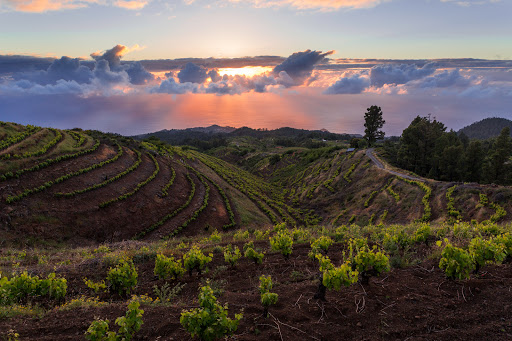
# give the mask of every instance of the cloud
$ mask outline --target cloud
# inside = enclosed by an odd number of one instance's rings
[[[464,87],[468,86],[475,77],[465,77],[461,75],[459,69],[454,69],[452,70],[443,70],[442,72],[429,77],[427,77],[418,81],[414,84],[418,87],[425,88],[435,88],[460,87]]]
[[[330,51],[323,53],[320,51],[316,51],[306,50],[306,51],[294,53],[281,63],[274,68],[273,73],[280,76],[283,71],[292,79],[295,85],[303,85],[311,75],[316,64],[324,60],[329,55],[334,53],[334,51]]]
[[[192,63],[187,63],[183,69],[177,74],[180,83],[184,83],[188,82],[201,84],[205,82],[208,77],[208,71],[205,67]]]
[[[209,76],[212,82],[217,82],[221,80],[222,80],[222,78],[216,69],[212,69],[214,70],[210,70],[207,75]]]
[[[119,44],[117,45],[111,49],[104,51],[103,53],[99,52],[95,52],[90,55],[91,57],[97,61],[101,60],[105,60],[108,61],[110,67],[114,67],[120,65],[121,58],[128,52],[128,48],[125,46]]]
[[[232,3],[249,3],[256,7],[291,7],[302,10],[311,10],[330,11],[342,9],[357,9],[374,7],[386,1],[387,0],[227,0]]]
[[[501,1],[502,0],[466,0],[462,1],[458,0],[441,0],[441,2],[453,3],[460,6],[466,7],[474,5],[483,5],[491,3],[497,3]]]
[[[220,95],[229,94],[229,95],[240,94],[244,91],[243,90],[239,84],[235,82],[228,80],[221,80],[221,81],[209,83],[203,90],[206,93],[211,93]]]
[[[428,63],[421,67],[414,65],[401,64],[399,65],[380,65],[372,67],[370,71],[370,80],[372,86],[381,87],[386,84],[404,84],[410,81],[422,78],[432,74],[437,70],[433,63]]]
[[[131,10],[140,10],[152,0],[142,1],[144,0],[3,0],[4,4],[0,5],[0,9],[4,8],[10,10],[24,12],[41,13],[51,11],[67,10],[76,9],[87,7],[92,4],[107,5],[118,7]]]
[[[91,56],[98,63],[102,61],[106,61],[113,72],[119,72],[117,73],[125,72],[128,74],[130,83],[140,85],[145,84],[153,80],[154,76],[144,68],[140,62],[130,62],[127,64],[121,64],[121,58],[126,54],[132,51],[141,49],[138,44],[130,48],[123,45],[118,44],[111,49],[101,52],[92,53]]]
[[[184,83],[178,83],[172,78],[168,78],[160,83],[159,87],[154,87],[149,90],[150,93],[155,93],[178,94],[183,94],[191,92],[194,93],[198,91],[198,85],[193,83],[188,82]]]
[[[94,60],[88,61],[64,56],[59,59],[46,59],[22,56],[0,56],[0,82],[3,91],[10,93],[26,92],[36,94],[62,94],[66,93],[83,95],[100,94],[107,96],[118,93],[139,91],[139,88],[134,86],[141,86],[150,84],[156,78],[144,68],[140,62],[127,62],[121,63],[121,57],[131,49],[122,45],[118,45],[102,53],[92,53]],[[7,64],[14,64],[12,68],[8,68]]]
[[[60,80],[77,82],[78,84],[89,83],[93,77],[92,71],[87,67],[80,64],[80,60],[76,58],[62,57],[60,59],[56,59],[48,66],[47,70],[40,70],[29,72],[13,73],[12,78],[16,80],[28,80],[42,85],[53,84]]]
[[[115,6],[131,10],[139,10],[146,6],[148,3],[148,1],[134,0],[118,0],[114,2]]]
[[[370,84],[370,80],[366,77],[362,77],[359,73],[348,77],[344,77],[340,79],[330,86],[324,91],[324,94],[358,94],[363,92]]]

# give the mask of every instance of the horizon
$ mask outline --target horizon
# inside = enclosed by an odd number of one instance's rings
[[[359,134],[363,132],[363,116],[366,108],[376,104],[382,108],[388,134],[398,136],[416,116],[432,115],[448,127],[456,130],[486,117],[498,116],[512,120],[512,24],[506,19],[512,8],[512,3],[494,0],[464,1],[436,0],[429,1],[379,0],[186,0],[169,3],[156,0],[7,0],[0,4],[0,113],[2,120],[60,128],[79,127],[132,135],[167,129],[213,125],[275,129],[284,126],[310,130],[325,129],[333,132]]]

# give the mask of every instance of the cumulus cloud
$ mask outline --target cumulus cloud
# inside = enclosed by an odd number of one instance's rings
[[[423,88],[435,88],[460,87],[467,87],[475,77],[465,77],[460,74],[460,69],[455,69],[451,70],[444,70],[440,73],[425,78],[418,81],[413,85]]]
[[[169,78],[161,82],[159,86],[151,88],[149,91],[151,93],[155,93],[178,94],[183,94],[191,92],[194,93],[198,91],[198,85],[193,83],[188,82],[184,83],[177,83],[174,78]]]
[[[414,65],[401,64],[399,65],[380,65],[372,67],[370,71],[370,77],[371,85],[377,87],[381,87],[386,84],[404,84],[410,81],[422,78],[433,74],[436,70],[435,63],[428,63],[421,67]]]
[[[177,75],[180,83],[184,83],[188,82],[201,84],[205,82],[208,77],[208,70],[203,66],[192,63],[187,63],[184,68],[183,67]]]
[[[3,9],[25,12],[39,13],[51,11],[66,10],[82,8],[90,6],[92,4],[107,5],[119,7],[131,10],[138,10],[143,8],[150,0],[146,1],[140,0],[3,0],[3,4],[0,5]]]
[[[348,77],[343,77],[327,88],[324,92],[324,94],[358,94],[363,92],[370,85],[370,81],[368,77],[364,77],[359,74],[355,74]]]
[[[131,48],[119,44],[111,49],[101,52],[96,52],[91,54],[92,58],[97,61],[97,64],[102,61],[106,61],[110,69],[114,72],[120,73],[125,72],[128,76],[131,83],[139,85],[148,83],[154,79],[154,77],[150,72],[146,71],[140,62],[131,62],[127,64],[121,64],[121,58],[127,53],[131,51],[140,49],[141,48],[137,45]]]
[[[306,50],[307,51],[298,52],[294,53],[281,63],[274,68],[273,73],[281,78],[286,76],[280,72],[285,72],[291,78],[294,85],[303,85],[311,75],[316,64],[326,59],[326,56],[333,54],[335,51],[330,51],[326,52]]]
[[[144,68],[140,62],[127,62],[121,63],[121,58],[129,49],[122,45],[118,45],[113,48],[101,53],[93,53],[93,61],[85,61],[77,58],[63,57],[56,59],[40,59],[32,57],[16,56],[9,58],[0,58],[0,81],[3,91],[10,92],[26,92],[40,94],[69,93],[74,94],[80,93],[86,95],[97,93],[107,95],[120,92],[137,90],[134,86],[149,84],[154,80],[154,76]],[[14,67],[10,68],[5,65],[12,62]]]
[[[79,84],[89,83],[93,77],[93,72],[88,67],[81,65],[79,58],[62,57],[53,61],[46,70],[41,70],[29,72],[13,73],[13,79],[18,80],[27,80],[42,85],[53,84],[60,80],[69,81],[74,81]]]

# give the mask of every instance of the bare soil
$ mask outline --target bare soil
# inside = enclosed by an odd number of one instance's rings
[[[144,306],[143,325],[133,340],[190,340],[190,336],[179,323],[180,312],[197,306],[198,285],[209,277],[212,286],[223,291],[218,297],[220,302],[229,304],[230,317],[243,309],[244,318],[232,339],[239,340],[489,340],[510,340],[512,336],[512,265],[488,266],[470,280],[460,281],[447,280],[435,261],[427,261],[409,268],[397,269],[370,280],[368,285],[355,284],[338,292],[328,291],[325,302],[312,298],[317,288],[318,267],[307,256],[309,245],[296,245],[289,261],[276,253],[267,253],[263,265],[256,265],[244,257],[235,268],[225,266],[222,254],[216,253],[207,274],[186,275],[180,280],[187,285],[171,306]],[[112,301],[106,308],[80,308],[69,311],[51,310],[41,318],[20,317],[0,321],[0,331],[12,329],[20,334],[20,340],[83,340],[85,331],[95,317],[110,319],[112,324],[116,317],[123,316],[126,309],[125,299],[105,293],[99,298]],[[100,262],[92,260],[79,266],[61,269],[59,273],[68,279],[69,290],[67,300],[82,294],[93,294],[83,285],[82,277],[98,280],[105,277],[108,268]],[[270,317],[262,318],[262,308],[259,302],[258,277],[262,274],[271,275],[279,298],[277,305],[270,307]],[[153,275],[154,260],[138,263],[139,284],[134,293],[153,295],[153,286],[166,283]],[[333,260],[340,261],[341,245],[337,244],[328,253]],[[267,242],[258,242],[257,246],[267,248]],[[243,243],[234,243],[241,247]]]

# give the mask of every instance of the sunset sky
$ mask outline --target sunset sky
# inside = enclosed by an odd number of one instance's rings
[[[362,116],[367,107],[376,104],[382,107],[387,124],[384,128],[388,135],[399,135],[416,115],[433,114],[450,128],[456,129],[488,116],[512,117],[512,1],[500,0],[174,0],[0,0],[0,120],[65,128],[82,127],[129,134],[213,124],[273,128],[284,126],[354,133],[362,133]]]

